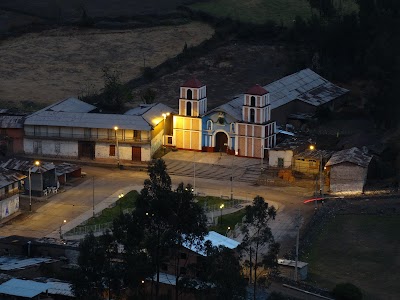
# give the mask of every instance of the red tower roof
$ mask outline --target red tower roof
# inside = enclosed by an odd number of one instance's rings
[[[203,85],[196,77],[192,77],[192,78],[186,81],[182,86],[182,87],[199,88],[203,86]]]
[[[248,90],[247,90],[246,94],[257,95],[261,96],[268,93],[268,91],[261,86],[257,84],[256,85],[252,87]]]

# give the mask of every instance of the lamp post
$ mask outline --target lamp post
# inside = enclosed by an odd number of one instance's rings
[[[60,240],[64,239],[63,238],[62,233],[62,227],[64,223],[65,225],[66,221],[64,218],[62,225],[61,223],[59,229]]]
[[[31,175],[31,170],[33,166],[30,166],[28,172],[29,188],[29,211],[32,212],[32,192]],[[38,167],[40,164],[40,162],[39,161],[35,161],[34,164],[34,166]]]
[[[220,223],[222,226],[222,211],[224,207],[224,204],[221,204],[220,207],[221,216],[220,217]]]
[[[322,181],[323,173],[323,166],[322,168],[323,161],[322,163],[323,158],[322,151],[320,151],[319,156],[320,160],[319,167],[319,195],[322,196],[323,194],[323,179]],[[314,145],[310,145],[309,149],[311,150],[315,150],[316,149]]]
[[[193,159],[193,192],[196,197],[196,160],[195,155],[196,151],[194,151],[193,154],[194,154]]]
[[[262,144],[262,140],[261,142],[261,148],[260,157],[261,163],[260,170],[262,175],[263,173],[263,169],[264,169],[263,165],[264,153],[264,145]]]
[[[119,149],[118,136],[118,128],[119,130],[118,126],[114,126],[115,133],[116,145],[117,150],[116,148],[117,153],[116,158],[117,156],[117,167],[121,166],[120,165]]]
[[[227,228],[226,235],[226,237],[228,233],[231,229],[231,227],[229,225]]]
[[[122,200],[121,200],[124,196],[124,194],[122,193],[118,195],[119,200],[120,214],[122,214],[122,208],[121,204]]]
[[[165,153],[165,131],[166,117],[170,115],[169,111],[168,113],[164,113],[162,114],[163,118],[163,141],[162,145],[164,150],[164,155]]]

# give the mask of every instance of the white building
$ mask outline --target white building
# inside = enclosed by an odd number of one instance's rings
[[[163,114],[169,113],[173,110],[165,105],[159,103],[147,105],[142,105],[123,114],[108,114],[95,112],[97,107],[74,98],[68,98],[47,107],[27,117],[24,126],[24,150],[25,154],[35,155],[35,157],[62,157],[80,159],[114,158],[118,160],[141,161],[148,161],[162,144],[165,124]]]
[[[0,168],[0,220],[4,218],[8,217],[19,210],[19,193],[21,185],[21,182],[26,176],[16,172],[2,168]]]

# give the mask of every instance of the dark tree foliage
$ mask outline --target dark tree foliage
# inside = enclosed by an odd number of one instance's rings
[[[337,300],[361,300],[364,298],[363,297],[362,293],[358,287],[350,283],[340,283],[335,286],[335,287],[332,292],[332,293]]]
[[[108,232],[99,237],[96,237],[90,232],[79,245],[80,253],[78,260],[79,267],[73,279],[73,287],[75,295],[79,299],[103,299],[103,295],[108,294],[113,295],[117,298],[120,294],[123,286],[122,277],[122,265],[113,260],[116,256],[117,248],[112,235]]]
[[[205,251],[206,255],[197,268],[201,270],[199,279],[201,279],[205,289],[212,283],[214,292],[216,293],[217,299],[226,300],[234,300],[245,299],[247,283],[243,276],[239,259],[235,251],[222,246],[214,248],[208,240],[205,245]]]
[[[154,103],[157,93],[153,89],[149,88],[148,88],[142,92],[141,93],[141,100],[142,100],[144,104],[150,104]]]
[[[180,277],[179,262],[179,250],[183,243],[188,244],[198,243],[202,241],[207,231],[206,220],[202,207],[195,203],[190,185],[185,186],[182,182],[178,187],[176,191],[171,191],[171,180],[167,172],[165,163],[161,158],[150,163],[148,172],[150,179],[145,180],[144,186],[138,199],[134,213],[143,225],[145,232],[145,240],[144,244],[153,261],[153,265],[156,275],[156,297],[159,293],[159,276],[161,263],[172,258],[175,262],[175,275],[178,281]],[[176,296],[178,297],[180,285],[176,284]],[[169,254],[162,251],[164,249],[170,249]]]
[[[274,220],[277,212],[274,206],[269,206],[261,196],[256,196],[253,201],[253,204],[246,207],[246,215],[245,224],[242,228],[244,236],[242,243],[240,246],[241,252],[247,256],[246,263],[249,268],[249,277],[252,278],[254,299],[256,299],[257,289],[257,285],[263,281],[266,277],[261,278],[259,270],[261,268],[271,268],[276,269],[277,261],[277,255],[279,251],[279,244],[276,244],[269,225],[270,220]],[[268,244],[269,249],[268,253],[260,253],[261,249]]]

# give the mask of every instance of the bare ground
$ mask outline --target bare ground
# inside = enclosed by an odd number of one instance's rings
[[[164,103],[174,108],[178,107],[179,88],[185,81],[195,75],[202,83],[207,84],[208,109],[213,108],[230,100],[236,95],[242,93],[255,84],[265,85],[282,77],[291,71],[289,68],[289,60],[290,52],[283,46],[260,43],[255,44],[240,42],[233,42],[228,45],[218,48],[203,56],[194,58],[193,62],[183,67],[177,71],[164,76],[149,84],[133,90],[134,98],[140,100],[140,93],[147,88],[151,88],[155,90],[157,94],[156,101]]]
[[[103,86],[101,69],[106,66],[121,72],[123,81],[127,81],[140,75],[145,61],[146,67],[155,67],[167,59],[175,56],[182,51],[185,42],[190,46],[194,46],[211,37],[214,31],[210,26],[197,22],[193,22],[188,24],[175,26],[167,26],[128,30],[106,30],[67,28],[55,29],[37,33],[31,33],[5,40],[0,43],[0,101],[12,101],[31,100],[35,102],[52,102],[70,96],[77,95],[88,86],[98,90]]]

